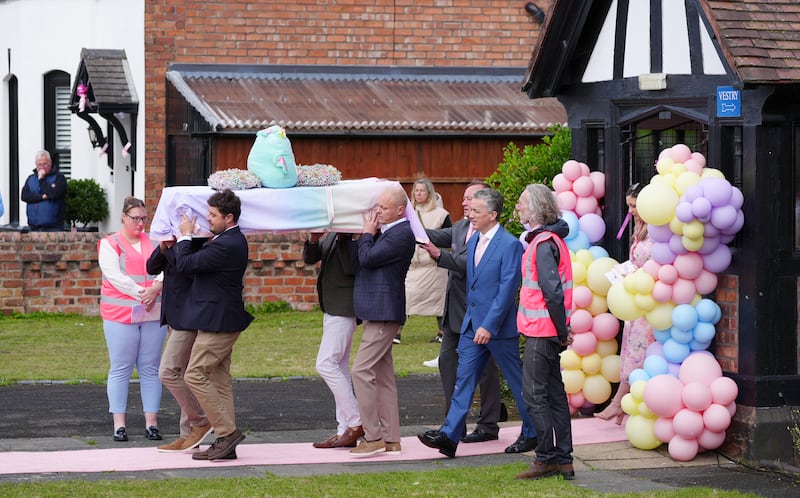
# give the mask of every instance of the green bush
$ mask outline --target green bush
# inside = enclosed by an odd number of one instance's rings
[[[79,222],[84,229],[90,223],[97,223],[106,219],[109,212],[109,206],[106,197],[105,190],[93,179],[69,179],[67,182],[67,189],[65,199],[65,220],[69,223],[70,227],[76,227]]]
[[[542,143],[535,146],[527,146],[521,151],[512,142],[505,148],[503,162],[499,164],[496,170],[486,181],[500,192],[504,199],[504,208],[501,214],[500,221],[506,229],[515,234],[520,234],[524,229],[516,218],[515,205],[519,196],[527,185],[533,183],[542,183],[552,187],[552,178],[560,172],[564,162],[571,158],[571,129],[560,125],[548,128],[550,135],[543,137]]]

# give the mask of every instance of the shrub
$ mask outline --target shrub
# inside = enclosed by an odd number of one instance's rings
[[[109,206],[106,197],[105,190],[93,179],[69,179],[67,182],[67,189],[65,199],[65,220],[69,223],[70,227],[76,227],[79,222],[84,229],[88,223],[97,223],[106,219],[109,212]]]

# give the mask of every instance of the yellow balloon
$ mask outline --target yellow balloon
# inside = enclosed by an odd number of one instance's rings
[[[656,168],[658,173],[663,175],[671,172],[674,162],[671,158],[665,157],[657,161]]]
[[[619,263],[612,258],[608,257],[596,258],[587,268],[587,274],[586,281],[587,285],[594,293],[605,297],[611,285],[605,274]]]
[[[648,273],[641,268],[634,272],[635,278],[634,286],[636,292],[642,294],[648,294],[652,292],[655,282],[654,278]]]
[[[655,436],[654,429],[655,419],[646,417],[639,415],[635,415],[628,418],[625,428],[629,441],[634,447],[645,450],[651,450],[660,446],[662,442]]]
[[[581,369],[588,375],[592,375],[596,374],[601,371],[602,363],[602,357],[597,353],[593,353],[582,358]]]
[[[619,355],[615,354],[610,354],[602,358],[601,373],[610,383],[617,383],[620,381],[621,373],[621,360]]]
[[[632,295],[636,293],[636,289],[635,285],[636,277],[635,278],[636,272],[626,275],[623,279],[623,284],[626,291]]]
[[[602,404],[610,398],[611,392],[611,386],[608,380],[606,380],[601,374],[587,375],[583,384],[583,393],[586,400],[595,404]]]
[[[638,380],[630,386],[630,394],[639,402],[644,401],[644,393],[646,386],[647,382],[643,380]]]
[[[655,184],[651,183],[644,187],[637,198],[637,211],[640,217],[646,222],[655,225],[662,225],[667,223],[674,217],[675,211],[679,201],[679,196],[673,188],[665,184],[661,183]]]
[[[594,261],[594,257],[591,252],[587,249],[579,249],[575,254],[575,258],[572,260],[575,261],[576,260],[582,262],[587,268]]]
[[[561,374],[564,385],[565,391],[568,394],[574,394],[580,392],[584,385],[585,375],[582,370],[562,370]]]
[[[598,341],[596,351],[601,357],[605,357],[616,354],[618,350],[618,344],[615,338],[603,341]]]
[[[702,179],[709,178],[720,178],[725,179],[725,175],[720,170],[706,167],[702,172]]]
[[[657,415],[652,412],[649,408],[645,402],[641,402],[638,407],[639,415],[650,418],[657,418]]]
[[[679,180],[680,180],[680,176],[687,171],[686,168],[683,163],[674,163],[670,173],[674,176]]]
[[[675,234],[682,235],[683,233],[684,223],[674,216],[669,222],[669,226],[671,231]]]
[[[689,251],[693,251],[695,252],[700,250],[704,243],[704,237],[696,238],[690,238],[684,235],[681,240],[683,247]]]
[[[627,292],[622,282],[619,281],[610,287],[607,297],[608,307],[610,312],[619,319],[630,321],[637,319],[643,315],[643,311],[636,306],[632,295]]]
[[[703,299],[703,297],[699,294],[695,294],[695,295],[691,302],[690,301],[691,306],[696,307],[697,303]]]
[[[585,282],[587,274],[587,268],[581,261],[572,260],[573,283],[577,285],[581,285]]]
[[[620,403],[622,409],[626,414],[631,415],[637,415],[639,412],[639,406],[640,402],[636,401],[629,393],[623,396]]]
[[[560,356],[560,365],[562,369],[567,370],[581,370],[581,357],[575,351],[571,349],[567,349],[562,352]]]
[[[653,310],[657,304],[657,303],[651,294],[645,294],[637,293],[634,297],[634,302],[637,307],[642,310],[646,313]]]
[[[690,171],[686,171],[684,167],[684,171],[680,173],[677,179],[675,187],[679,195],[684,195],[683,194],[689,186],[699,183],[701,179],[700,175],[694,172]]]
[[[660,175],[660,179],[659,184],[666,186],[673,190],[675,189],[676,177],[670,173],[665,175]],[[651,184],[653,183],[651,179]]]
[[[705,225],[700,221],[696,219],[688,223],[684,224],[682,233],[684,236],[692,239],[703,238]]]
[[[606,298],[597,294],[593,294],[593,298],[591,304],[586,308],[592,316],[596,316],[602,313],[606,313],[608,310],[608,306]]]
[[[661,330],[670,329],[672,326],[672,312],[674,308],[674,304],[669,301],[665,303],[659,303],[650,311],[645,314],[645,317],[648,323],[656,330]]]

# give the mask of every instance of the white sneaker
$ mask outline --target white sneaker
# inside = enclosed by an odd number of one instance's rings
[[[432,360],[424,361],[423,364],[425,367],[434,368],[438,368],[439,357],[438,356]]]

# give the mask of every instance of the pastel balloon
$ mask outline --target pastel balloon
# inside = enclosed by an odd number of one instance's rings
[[[723,172],[715,168],[711,168],[705,167],[700,177],[704,179],[711,178],[716,178],[725,179],[725,176]]]
[[[593,317],[593,323],[591,328],[593,332],[599,340],[607,340],[615,338],[619,331],[619,320],[610,313],[605,312],[597,315]]]
[[[662,344],[662,347],[665,341],[671,337],[671,326],[665,330],[654,329],[653,334],[654,332],[654,337],[658,343]],[[660,353],[663,357],[663,346]]]
[[[589,176],[582,176],[574,180],[572,187],[573,192],[579,197],[585,197],[593,195],[593,190],[594,186]]]
[[[586,281],[588,286],[594,293],[602,296],[606,296],[611,286],[611,283],[606,276],[606,273],[619,263],[612,258],[598,258],[600,259],[595,259],[587,269],[587,274]]]
[[[685,384],[696,381],[710,386],[713,381],[722,376],[722,369],[714,356],[706,352],[694,352],[683,361],[680,368],[679,378]]]
[[[679,175],[676,181],[676,185],[675,186],[678,193],[681,194],[691,185],[697,184],[701,181],[701,177],[698,173],[686,170]]]
[[[726,234],[734,234],[739,232],[742,228],[744,224],[744,213],[741,211],[737,211],[736,219],[734,223],[729,227],[721,231]]]
[[[664,342],[663,351],[665,358],[670,362],[680,364],[690,355],[691,351],[690,347],[687,344],[676,341],[672,338],[671,338]]]
[[[720,207],[715,207],[712,212],[710,222],[713,226],[723,231],[728,228],[734,225],[737,219],[738,211],[733,206],[727,205]]]
[[[731,424],[731,416],[727,409],[724,405],[714,403],[709,405],[702,414],[702,418],[705,426],[708,430],[715,432],[721,432],[726,430]]]
[[[572,406],[578,408],[584,405],[585,399],[580,391],[573,394],[568,395],[568,403]]]
[[[732,418],[735,415],[736,411],[736,404],[737,403],[733,402],[725,406]]]
[[[655,355],[663,357],[663,344],[657,341],[650,344],[647,348],[645,353],[645,357],[647,357]]]
[[[638,382],[642,382],[644,383],[649,382],[650,378],[649,374],[642,368],[637,368],[632,370],[628,378],[628,383],[632,385]]]
[[[579,162],[571,159],[565,162],[562,166],[562,172],[565,178],[570,181],[573,182],[581,176],[581,167]]]
[[[565,393],[572,394],[579,392],[583,387],[585,376],[584,372],[581,370],[562,370],[561,374],[563,383],[564,383]]]
[[[594,352],[597,346],[597,339],[595,335],[590,333],[583,333],[581,334],[576,334],[573,339],[573,342],[571,346],[575,352],[582,356],[586,356]]]
[[[611,286],[608,291],[607,300],[609,310],[613,315],[622,320],[632,321],[642,316],[644,312],[636,306],[632,294],[626,291],[623,282],[617,282]]]
[[[644,400],[650,410],[659,417],[663,417],[670,418],[684,408],[682,396],[683,385],[680,380],[670,375],[659,375],[650,379],[645,386],[644,396]]]
[[[587,273],[587,267],[581,261],[572,260],[573,282],[585,282]],[[573,293],[573,302],[575,302],[575,298]],[[584,306],[576,305],[580,307]]]
[[[651,258],[657,262],[663,265],[670,264],[674,261],[675,257],[675,253],[672,251],[668,242],[654,242],[651,248]]]
[[[602,363],[603,359],[598,353],[593,353],[586,356],[582,359],[581,365],[581,369],[588,375],[593,375],[601,372]],[[709,399],[710,397],[710,390],[709,392]]]
[[[565,177],[563,173],[559,173],[553,177],[552,184],[553,189],[557,193],[568,191],[572,189],[572,182]]]
[[[577,370],[581,369],[581,358],[573,349],[567,349],[561,353],[560,358],[560,365],[562,369],[567,370]]]
[[[660,156],[656,164],[656,169],[659,174],[662,175],[668,174],[672,169],[674,162],[669,156],[669,152],[668,149],[665,149]],[[653,178],[658,178],[657,176]]]
[[[581,176],[588,176],[590,173],[590,169],[588,165],[582,162],[579,162],[580,172],[581,170]]]
[[[677,327],[673,326],[670,332],[670,337],[672,340],[682,344],[688,344],[694,339],[692,330],[683,330]],[[691,346],[688,347],[691,349]]]
[[[715,207],[728,205],[731,198],[732,192],[732,187],[730,183],[723,178],[706,178],[702,180],[702,186],[705,198]]]
[[[656,225],[648,224],[648,234],[654,242],[668,242],[673,234],[668,224],[660,225]]]
[[[704,322],[700,321],[702,322],[698,322],[693,331],[694,339],[702,343],[710,343],[716,335],[716,331],[714,325],[709,322]]]
[[[655,421],[654,428],[654,432],[657,438],[663,442],[667,443],[676,435],[672,427],[672,418],[659,418]]]
[[[605,197],[605,173],[598,171],[593,171],[588,175],[592,181],[593,185],[593,193],[595,197],[599,199]]]
[[[669,362],[668,364],[669,372],[670,375],[676,378],[679,376],[680,364],[676,363]]]
[[[645,358],[643,365],[644,370],[652,377],[668,373],[667,361],[662,357],[657,355],[653,355]]]
[[[694,214],[692,210],[692,204],[686,201],[680,201],[676,208],[675,217],[683,223],[687,223],[694,220],[696,216]]]
[[[684,408],[675,414],[673,418],[673,429],[677,435],[689,439],[696,439],[702,432],[704,430],[705,426],[702,414],[687,408]]]
[[[712,204],[707,198],[703,197],[699,197],[690,203],[692,213],[694,217],[699,218],[705,218],[710,216],[712,208]]]
[[[584,216],[591,213],[595,213],[598,207],[598,199],[592,196],[587,197],[578,197],[576,203],[575,207],[575,211],[578,216]]]
[[[670,243],[673,240],[679,240],[681,237],[674,237],[674,235],[683,235],[683,227],[685,223],[678,218],[675,217],[670,220],[669,225],[671,231],[673,235],[670,239]]]
[[[693,220],[689,222],[684,224],[683,229],[683,234],[685,238],[694,239],[702,238],[704,234],[704,225],[701,221],[697,220]]]
[[[575,252],[573,259],[574,262],[576,260],[582,263],[587,267],[592,263],[595,259],[592,254],[588,249],[582,249]],[[580,227],[580,221],[579,224]]]
[[[683,330],[690,330],[698,323],[698,316],[696,308],[688,304],[682,304],[675,307],[672,313],[672,319],[673,327]]]
[[[616,383],[620,381],[621,377],[621,360],[619,355],[613,354],[602,358],[602,361],[600,373],[611,383]]]
[[[577,251],[583,249],[587,249],[590,247],[590,243],[585,233],[578,231],[576,235],[570,239],[566,240],[568,248],[573,251]]]
[[[731,192],[731,198],[729,204],[737,209],[741,209],[744,201],[744,197],[741,191],[737,187],[732,187]]]
[[[688,251],[697,252],[703,246],[704,242],[702,235],[695,238],[693,238],[685,235],[681,237],[681,243],[684,249]]]
[[[613,340],[608,340],[598,341],[596,350],[598,354],[602,357],[606,357],[610,355],[616,354],[618,350],[618,345],[616,340],[612,339]]]
[[[593,255],[593,259],[606,258],[610,256],[606,249],[601,246],[593,246],[589,247],[588,251]]]
[[[672,218],[678,203],[678,195],[673,189],[666,185],[651,183],[644,187],[637,198],[637,211],[639,215],[645,222],[655,225],[662,225],[668,223]]]
[[[648,274],[655,279],[657,279],[658,275],[661,265],[649,258],[642,266],[642,270]]]
[[[654,430],[655,419],[638,415],[631,415],[625,425],[625,431],[629,441],[634,447],[644,450],[651,450],[657,448],[662,442],[656,436]]]
[[[578,225],[578,216],[571,211],[566,211],[559,203],[559,207],[561,208],[561,219],[567,222],[567,226],[569,227],[569,231],[565,240],[570,239],[576,236],[580,230],[580,228]]]
[[[706,160],[702,153],[698,152],[692,152],[691,156],[691,160],[692,159],[698,162],[701,166],[701,167],[705,167],[706,165]]]
[[[726,438],[726,434],[724,431],[718,432],[714,432],[710,430],[706,429],[697,439],[699,446],[704,449],[709,450],[715,449],[721,446],[724,442]]]
[[[712,236],[707,233],[709,232],[708,227],[711,225],[706,225],[704,237],[702,246],[697,250],[701,255],[708,254],[714,251],[721,243],[721,239],[719,235]]]
[[[700,382],[690,382],[684,386],[682,394],[682,399],[685,406],[689,409],[698,412],[702,412],[712,405],[712,395],[710,387]]]
[[[702,342],[697,340],[698,339],[694,339],[688,343],[691,350],[692,351],[697,351],[706,350],[708,349],[710,345],[710,341],[706,342]]]
[[[574,211],[576,207],[577,203],[577,196],[570,190],[560,192],[556,193],[556,198],[558,207],[563,211]]]
[[[626,414],[631,415],[639,415],[639,406],[643,404],[638,401],[629,393],[626,393],[620,401],[620,407]]]
[[[645,315],[646,321],[655,329],[668,329],[672,327],[672,321],[671,317],[674,306],[671,302],[657,304],[652,310],[647,312]]]
[[[683,144],[674,144],[669,150],[669,157],[673,159],[673,161],[682,163],[691,158],[692,158],[692,151],[687,145]]]
[[[581,231],[585,233],[591,243],[597,242],[603,238],[606,230],[606,226],[602,217],[591,212],[580,217],[579,224]]]
[[[597,294],[593,294],[592,302],[587,309],[593,316],[597,316],[599,314],[604,313],[608,311],[608,307],[607,302],[605,297]]]
[[[694,281],[695,286],[697,293],[704,295],[711,294],[716,289],[718,282],[718,277],[716,274],[704,269],[698,277]]]
[[[691,280],[699,276],[703,268],[703,257],[696,253],[687,253],[676,256],[674,263],[672,265],[680,277],[684,279]]]
[[[582,309],[578,309],[574,311],[570,320],[570,325],[574,333],[578,334],[582,334],[590,331],[593,324],[593,318],[588,311]]]
[[[738,395],[738,386],[730,377],[719,377],[711,382],[710,388],[712,395],[713,402],[725,406],[733,403]]]
[[[680,278],[673,284],[672,291],[672,301],[676,304],[688,304],[693,300],[697,292],[693,281]]]
[[[668,243],[672,252],[676,255],[685,254],[688,250],[684,245],[684,237],[675,233]]]
[[[611,394],[611,386],[608,380],[598,373],[594,375],[589,375],[585,378],[583,386],[583,394],[586,400],[595,404],[600,404],[608,400]]]
[[[674,283],[677,279],[679,274],[677,268],[672,264],[667,264],[660,266],[657,277],[661,281],[665,283],[670,285]]]
[[[677,461],[691,461],[696,457],[699,450],[699,445],[696,439],[688,439],[677,435],[671,439],[668,445],[668,450],[670,457]]]
[[[591,303],[593,295],[591,289],[583,285],[579,285],[574,288],[573,293],[573,301],[574,305],[578,308],[584,308],[588,307]],[[577,263],[573,262],[573,280],[578,280],[574,277],[575,273],[574,270]],[[585,266],[578,264],[583,268],[585,273]]]

